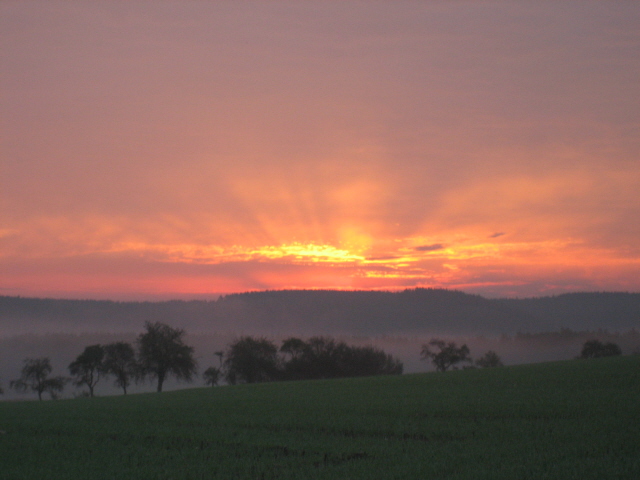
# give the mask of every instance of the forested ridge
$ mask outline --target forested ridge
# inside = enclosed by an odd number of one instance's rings
[[[398,292],[309,290],[266,291],[231,294],[209,301],[122,302],[98,300],[69,300],[0,296],[0,329],[4,334],[23,333],[31,331],[135,331],[144,321],[161,321],[194,331],[247,331],[270,334],[289,333],[304,335],[322,334],[389,335],[430,333],[491,335],[551,331],[563,329],[624,331],[640,327],[640,293],[605,292],[573,293],[547,297],[518,299],[490,299],[457,291],[438,289],[410,289]]]

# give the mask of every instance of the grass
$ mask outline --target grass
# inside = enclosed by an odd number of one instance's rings
[[[193,389],[165,393],[39,402],[0,402],[0,478],[9,480],[50,479],[379,479],[640,479],[640,356],[562,362],[491,369],[323,381],[294,382]]]

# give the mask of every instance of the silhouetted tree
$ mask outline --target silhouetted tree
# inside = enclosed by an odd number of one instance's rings
[[[278,379],[279,375],[277,348],[273,342],[264,338],[255,338],[248,336],[243,336],[229,345],[228,349],[225,355],[225,374],[227,382],[231,384],[242,383],[251,383],[271,381]]]
[[[596,358],[612,356],[618,356],[622,354],[620,347],[616,343],[609,342],[605,344],[597,340],[590,340],[585,342],[582,349],[581,354],[579,358],[585,359],[590,358]]]
[[[128,387],[131,383],[131,380],[135,378],[138,372],[137,364],[133,347],[129,343],[123,342],[116,342],[104,346],[104,350],[105,354],[102,367],[105,374],[115,376],[114,384],[122,389],[126,396]]]
[[[28,358],[24,360],[24,365],[21,371],[21,377],[10,382],[11,387],[20,392],[24,392],[30,390],[37,393],[39,400],[42,400],[42,394],[47,391],[53,399],[57,398],[57,393],[62,392],[67,381],[65,377],[60,376],[49,378],[52,369],[49,358],[43,357],[34,359]]]
[[[305,342],[297,338],[289,338],[284,341],[280,351],[285,353],[289,358],[283,364],[285,379],[308,379],[331,378],[395,374],[401,374],[403,370],[403,363],[374,346],[350,346],[343,342],[337,342],[329,337],[312,337]]]
[[[381,375],[401,374],[403,370],[403,366],[401,362],[377,348],[372,346],[350,346],[342,342],[338,342],[334,351],[333,356],[336,364],[334,368],[337,377],[347,377]]]
[[[472,361],[469,355],[470,351],[466,344],[458,347],[455,342],[446,342],[440,339],[434,338],[429,343],[422,346],[421,355],[421,360],[431,360],[437,371],[445,372],[451,367],[455,368],[456,364],[463,362],[470,362]],[[438,350],[432,350],[431,346],[437,349]]]
[[[345,349],[332,338],[320,336],[315,336],[310,338],[305,342],[295,338],[288,338],[283,345],[285,352],[289,353],[290,359],[284,364],[284,370],[287,378],[295,380],[300,379],[311,379],[334,378],[347,375],[340,375],[340,357],[344,357]]]
[[[221,377],[221,370],[218,368],[213,366],[206,369],[203,373],[203,377],[205,381],[205,384],[213,387],[217,385]]]
[[[94,397],[94,387],[99,381],[103,372],[102,363],[104,356],[104,349],[100,344],[88,346],[85,349],[68,367],[70,372],[75,378],[74,385],[78,386],[87,385],[90,397]]]
[[[289,380],[324,378],[323,371],[326,372],[327,368],[323,368],[320,364],[324,359],[325,365],[328,357],[335,344],[324,337],[313,337],[306,342],[299,338],[291,337],[284,340],[279,351],[285,355],[283,366],[284,377]]]
[[[475,364],[480,367],[485,368],[501,367],[503,364],[500,358],[496,352],[489,350],[483,356],[476,360]]]
[[[288,355],[290,360],[296,360],[300,358],[304,354],[307,344],[302,340],[298,338],[294,337],[289,337],[283,341],[282,346],[281,344],[280,352]]]
[[[138,350],[138,361],[141,377],[148,377],[157,379],[157,392],[161,392],[163,384],[168,375],[172,375],[181,380],[191,381],[197,369],[197,365],[193,355],[193,348],[184,344],[183,339],[184,331],[159,322],[145,322],[146,332],[139,335],[137,340]]]
[[[222,368],[222,364],[224,355],[224,351],[220,350],[221,351],[216,351],[215,354],[219,359],[219,364],[220,368]]]
[[[279,380],[294,380],[332,378],[377,375],[401,374],[403,370],[403,363],[374,346],[350,346],[343,342],[338,342],[330,337],[314,336],[305,341],[295,337],[291,337],[284,340],[279,351],[283,356],[279,357],[277,348],[272,342],[263,338],[257,339],[245,336],[231,344],[226,354],[225,367],[226,380],[230,383],[249,383]]]

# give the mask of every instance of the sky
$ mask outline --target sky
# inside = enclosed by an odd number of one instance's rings
[[[632,1],[186,1],[8,1],[0,2],[0,295],[125,299],[212,298],[219,294],[266,289],[357,289],[394,290],[417,287],[452,288],[491,297],[538,296],[577,291],[640,291],[640,2]]]

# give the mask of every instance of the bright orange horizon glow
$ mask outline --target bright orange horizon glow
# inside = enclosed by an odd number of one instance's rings
[[[451,288],[489,296],[532,296],[596,290],[640,292],[640,22],[640,3],[588,1],[555,3],[471,2],[230,2],[0,2],[0,36],[3,46],[0,80],[0,295],[128,299],[212,298],[225,293],[272,289],[396,290],[419,287]]]
[[[520,295],[525,288],[545,277],[554,281],[537,284],[535,294],[554,293],[584,289],[582,285],[567,283],[563,275],[595,275],[603,284],[593,284],[592,288],[607,290],[607,282],[616,281],[621,272],[628,272],[629,284],[617,283],[619,290],[634,291],[633,275],[640,265],[640,260],[616,257],[614,252],[604,249],[586,248],[571,240],[515,242],[502,235],[491,241],[455,235],[448,242],[424,244],[425,237],[396,239],[390,244],[352,251],[331,245],[303,244],[298,243],[249,247],[235,245],[227,247],[185,244],[180,245],[129,243],[118,244],[107,250],[45,262],[45,273],[38,275],[42,284],[33,286],[35,295],[101,298],[205,298],[227,293],[255,290],[278,289],[398,290],[417,287],[448,288],[483,293],[495,289],[505,296]],[[12,274],[17,283],[33,283],[28,271],[24,276]],[[88,271],[90,265],[106,266],[106,270]],[[51,289],[50,285],[64,286],[62,290]],[[32,259],[36,263],[46,259]],[[82,257],[87,259],[83,266]]]

